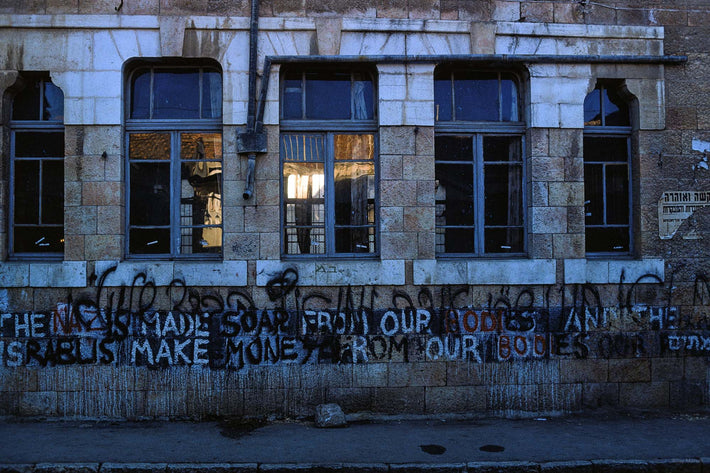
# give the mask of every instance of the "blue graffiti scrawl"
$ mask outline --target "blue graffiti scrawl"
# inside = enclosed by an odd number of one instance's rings
[[[336,288],[337,298],[318,291],[302,292],[293,268],[274,276],[265,289],[271,307],[257,307],[249,293],[233,289],[205,292],[187,286],[182,280],[175,280],[166,288],[160,288],[139,273],[129,285],[108,290],[103,283],[113,270],[109,270],[98,279],[94,297],[69,297],[47,312],[0,313],[0,365],[5,367],[86,364],[114,364],[163,368],[174,366],[193,366],[208,369],[241,370],[253,366],[293,363],[307,364],[326,363],[410,362],[443,360],[479,363],[555,358],[612,358],[685,355],[710,356],[710,324],[704,310],[707,281],[701,278],[696,282],[695,305],[683,313],[681,307],[672,305],[672,294],[665,305],[647,306],[633,303],[638,281],[618,286],[614,304],[606,304],[595,287],[588,284],[560,288],[559,304],[550,304],[552,287],[524,288],[513,298],[508,287],[477,305],[462,304],[468,288],[421,288],[415,298],[400,289],[384,296],[377,287]],[[156,301],[166,295],[170,303],[162,309]]]

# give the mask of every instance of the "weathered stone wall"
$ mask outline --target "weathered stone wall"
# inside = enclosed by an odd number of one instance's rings
[[[380,258],[363,261],[282,259],[280,250],[279,65],[273,66],[264,110],[269,152],[257,156],[255,196],[242,200],[248,161],[237,153],[236,133],[246,125],[247,106],[249,2],[180,2],[159,0],[35,1],[0,5],[0,88],[3,92],[0,183],[0,415],[133,418],[232,415],[310,415],[319,402],[340,402],[346,410],[400,413],[476,412],[512,415],[567,412],[602,406],[685,408],[710,404],[709,208],[696,209],[672,235],[660,231],[659,203],[668,192],[709,192],[710,113],[708,67],[709,8],[705,2],[634,2],[396,1],[379,2],[261,1],[259,28],[259,73],[265,56],[513,54],[640,56],[688,55],[684,64],[514,64],[524,78],[527,257],[507,259],[436,259],[434,238],[434,72],[437,62],[373,63],[377,87]],[[215,59],[223,69],[224,249],[221,262],[125,260],[125,68],[132,58],[178,57]],[[9,162],[9,102],[18,71],[48,71],[65,96],[65,261],[7,261]],[[635,255],[624,259],[585,258],[584,239],[583,101],[598,79],[621,79],[634,99],[633,164]]]

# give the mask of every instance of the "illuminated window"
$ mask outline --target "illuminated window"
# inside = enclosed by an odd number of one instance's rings
[[[514,74],[501,72],[473,72],[439,68],[435,74],[435,104],[436,250],[437,255],[454,255],[467,256],[523,254],[525,250],[525,229],[523,141],[524,125],[520,118],[518,83]]]
[[[629,108],[627,103],[618,93],[618,87],[601,82],[586,98],[584,104],[584,148],[585,218],[586,252],[590,254],[628,254],[632,251],[631,221],[630,150],[631,132]]]
[[[283,74],[280,149],[282,168],[282,192],[283,254],[288,255],[316,255],[345,256],[372,255],[377,252],[376,201],[376,125],[374,116],[373,79],[365,72],[339,72],[325,71],[287,72]]]
[[[134,68],[129,77],[129,96],[126,144],[128,153],[126,177],[128,182],[127,215],[127,254],[145,257],[205,258],[221,256],[222,250],[222,93],[221,74],[216,67],[174,67],[147,66]]]
[[[11,147],[10,174],[10,256],[23,258],[40,257],[44,259],[51,257],[62,258],[64,249],[64,98],[62,91],[50,81],[48,74],[26,73],[20,77],[21,89],[13,99],[10,126]]]

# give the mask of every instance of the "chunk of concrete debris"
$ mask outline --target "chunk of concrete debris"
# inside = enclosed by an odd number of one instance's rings
[[[328,404],[321,404],[316,407],[315,418],[315,423],[317,427],[322,428],[342,427],[346,425],[346,420],[344,412],[338,404],[332,403]]]

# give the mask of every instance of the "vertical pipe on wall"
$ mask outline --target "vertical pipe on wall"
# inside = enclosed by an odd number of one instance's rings
[[[257,146],[259,139],[257,135],[262,130],[257,130],[255,113],[256,107],[257,42],[258,38],[259,0],[252,0],[251,5],[251,14],[249,48],[249,71],[248,94],[248,109],[246,133],[243,133],[238,140],[241,144],[241,152],[248,152],[248,168],[243,196],[243,199],[247,200],[253,195],[254,187],[254,176]]]
[[[254,183],[254,175],[255,169],[256,153],[249,153],[248,158],[248,166],[246,180],[246,185],[245,189],[243,193],[243,199],[248,200],[253,193]]]

